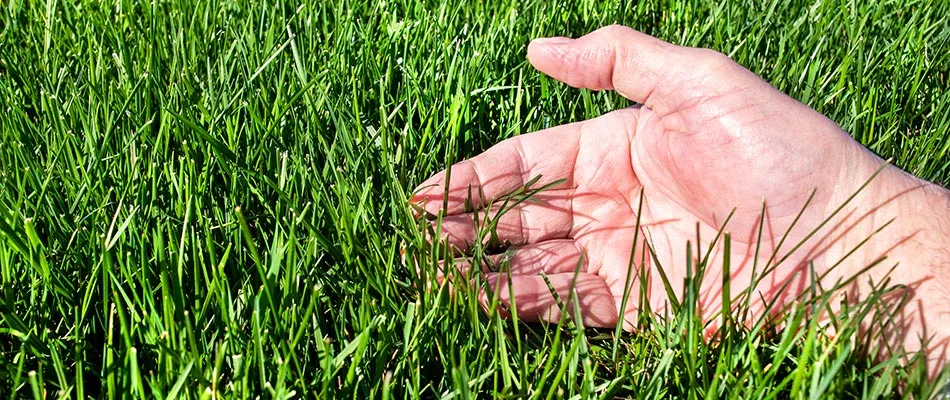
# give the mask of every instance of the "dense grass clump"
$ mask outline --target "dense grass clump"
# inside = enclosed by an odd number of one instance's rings
[[[769,2],[577,1],[436,2],[421,0],[283,2],[198,0],[108,1],[9,0],[0,5],[0,398],[33,397],[321,397],[468,398],[478,394],[522,398],[613,397],[888,397],[903,393],[926,398],[939,386],[892,359],[874,362],[848,340],[857,320],[880,304],[872,302],[843,310],[836,338],[823,335],[811,313],[833,299],[819,292],[790,313],[787,330],[749,320],[725,324],[719,341],[707,343],[687,301],[669,318],[642,318],[640,335],[586,330],[567,321],[558,326],[531,326],[482,313],[467,291],[421,290],[415,266],[431,273],[433,254],[406,204],[411,189],[431,173],[513,135],[592,117],[629,104],[614,94],[571,89],[536,73],[524,59],[529,39],[546,35],[577,36],[611,23],[624,24],[676,43],[716,48],[831,119],[879,154],[923,178],[950,184],[950,3],[943,1],[773,1]]]

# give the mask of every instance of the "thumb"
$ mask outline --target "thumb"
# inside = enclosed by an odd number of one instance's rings
[[[672,91],[675,82],[683,79],[678,77],[690,63],[691,49],[672,44],[623,26],[615,25],[599,29],[578,39],[560,37],[537,39],[528,45],[528,57],[533,66],[540,71],[571,86],[596,90],[614,90],[630,100],[647,105],[663,115],[675,105],[675,95]]]

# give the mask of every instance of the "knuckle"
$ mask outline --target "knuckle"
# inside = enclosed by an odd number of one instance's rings
[[[607,35],[621,35],[629,33],[633,30],[628,27],[618,24],[612,24],[599,29],[599,31]]]
[[[705,48],[691,49],[692,56],[697,64],[706,69],[722,69],[734,65],[734,61],[726,55],[716,50]]]

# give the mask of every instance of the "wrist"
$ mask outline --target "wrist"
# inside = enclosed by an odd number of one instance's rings
[[[950,191],[932,183],[921,180],[889,164],[834,218],[833,223],[838,230],[822,264],[829,267],[838,263],[843,257],[848,256],[839,266],[840,270],[829,274],[829,280],[846,279],[862,273],[847,290],[859,296],[848,300],[856,301],[868,298],[872,284],[879,287],[887,279],[887,287],[901,285],[901,289],[890,306],[895,306],[903,295],[906,302],[899,311],[900,326],[886,328],[885,336],[889,345],[901,345],[908,351],[924,350],[932,369],[944,364],[947,354],[947,342],[950,337],[950,238]],[[872,155],[868,162],[853,168],[856,173],[839,181],[862,183],[884,162]],[[833,209],[841,205],[856,188],[849,189],[847,195],[837,195],[834,204],[828,205]],[[930,341],[924,348],[920,340],[928,337]]]
[[[882,258],[888,258],[879,269],[884,270],[898,264],[899,277],[891,277],[896,281],[908,281],[913,278],[922,279],[936,274],[945,273],[946,265],[950,260],[946,252],[948,243],[948,227],[950,216],[950,192],[939,186],[913,176],[889,164],[879,174],[879,182],[873,182],[867,186],[868,193],[855,199],[860,201],[853,207],[858,215],[865,214],[868,221],[853,232],[861,237],[854,237],[851,242],[868,238],[864,249],[856,252],[865,266]]]
[[[920,179],[881,159],[854,142],[858,150],[846,158],[826,207],[825,216],[834,216],[818,235],[828,246],[821,260],[821,264],[829,267],[838,263],[851,267],[842,273],[855,273],[884,257],[888,258],[876,270],[887,270],[898,262],[903,272],[928,270],[950,258],[945,254],[941,254],[948,243],[948,227],[950,216],[950,191],[932,183]]]

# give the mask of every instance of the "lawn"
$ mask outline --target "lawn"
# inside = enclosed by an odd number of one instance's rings
[[[676,43],[715,48],[832,119],[875,152],[923,178],[947,185],[950,175],[950,2],[901,0],[525,2],[512,1],[328,0],[311,2],[187,0],[9,0],[0,5],[0,398],[312,398],[518,398],[707,397],[780,398],[932,396],[939,386],[894,358],[872,361],[852,325],[874,302],[853,306],[838,319],[839,336],[825,336],[809,313],[833,300],[820,292],[789,313],[783,330],[758,320],[725,324],[719,341],[706,342],[687,298],[674,315],[641,318],[638,334],[590,330],[566,320],[559,326],[528,325],[481,312],[469,291],[425,290],[414,265],[432,273],[435,258],[406,202],[415,186],[432,173],[514,135],[592,117],[630,104],[615,94],[573,89],[534,72],[524,56],[529,39],[545,35],[578,36],[607,24],[621,23]]]

